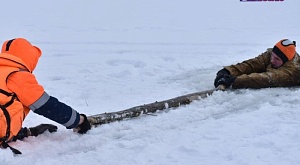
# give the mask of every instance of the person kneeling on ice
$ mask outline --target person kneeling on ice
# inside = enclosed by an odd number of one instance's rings
[[[234,65],[227,66],[217,72],[217,75],[214,81],[214,86],[217,88],[220,84],[227,88],[232,87],[233,89],[248,88],[253,88],[255,89],[273,87],[283,87],[300,86],[300,59],[299,55],[296,51],[296,42],[288,39],[283,39],[276,43],[274,47],[269,49],[257,57],[242,62]]]
[[[36,66],[39,58],[42,53],[38,47],[31,45],[31,43],[25,39],[21,38],[18,38],[10,40],[4,42],[0,56],[0,109],[0,146],[4,148],[10,147],[14,152],[14,149],[7,144],[8,142],[22,139],[29,136],[37,136],[47,130],[53,132],[57,131],[57,127],[55,125],[47,124],[42,124],[35,127],[28,128],[24,127],[22,129],[22,122],[31,109],[35,113],[43,116],[58,123],[63,125],[68,129],[72,129],[76,132],[83,134],[90,130],[91,126],[85,114],[80,114],[69,106],[61,102],[56,98],[45,92],[43,87],[38,83],[35,77],[32,73]]]

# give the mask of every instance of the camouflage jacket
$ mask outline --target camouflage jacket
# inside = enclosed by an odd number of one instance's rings
[[[267,51],[256,57],[242,62],[235,65],[228,66],[224,67],[229,71],[232,76],[236,77],[236,81],[232,84],[232,88],[236,89],[243,88],[256,88],[254,89],[273,87],[283,87],[300,86],[300,58],[298,53],[296,52],[295,56],[292,60],[285,63],[277,69],[271,67],[271,63],[270,63],[272,48],[268,48]]]

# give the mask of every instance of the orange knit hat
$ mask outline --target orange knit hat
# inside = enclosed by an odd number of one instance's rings
[[[276,46],[274,46],[272,51],[279,57],[280,57],[283,62],[284,63],[293,59],[295,55],[296,51],[295,52],[296,46],[296,42],[294,41],[292,41],[288,39],[283,39],[281,40],[274,45]]]

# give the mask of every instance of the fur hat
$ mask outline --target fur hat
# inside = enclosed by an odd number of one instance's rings
[[[295,55],[296,51],[295,52],[296,46],[296,42],[294,41],[292,41],[288,39],[283,39],[281,40],[274,45],[276,46],[274,46],[272,51],[280,58],[283,62],[284,63],[293,59]]]

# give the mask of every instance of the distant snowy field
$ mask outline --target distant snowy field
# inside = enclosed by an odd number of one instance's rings
[[[240,2],[236,0],[203,1],[195,0],[182,1],[176,0],[165,0],[99,1],[59,0],[47,1],[28,0],[19,2],[11,1],[2,2],[0,42],[17,37],[24,37],[42,49],[43,55],[34,73],[47,92],[81,112],[90,115],[121,110],[139,105],[163,100],[190,93],[214,88],[213,83],[216,72],[224,66],[236,63],[256,56],[275,44],[279,39],[286,38],[300,42],[299,0],[286,0],[282,2]],[[118,164],[143,165],[183,165],[211,165],[215,164],[230,165],[264,165],[268,164],[289,165],[300,165],[300,88],[274,88],[270,89],[252,90],[247,89],[222,92],[215,92],[212,96],[177,109],[144,116],[134,119],[104,125],[93,129],[85,135],[78,135],[60,125],[57,133],[47,133],[10,144],[24,153],[15,157],[10,150],[0,150],[0,165],[40,165],[67,164],[78,165],[89,164],[114,165]],[[44,123],[56,124],[31,112],[23,124],[28,127]]]

